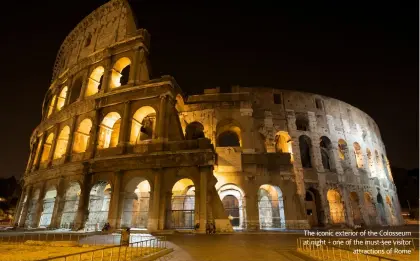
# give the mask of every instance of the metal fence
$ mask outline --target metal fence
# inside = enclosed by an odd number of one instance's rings
[[[347,248],[334,246],[330,244],[326,244],[320,243],[320,240],[329,240],[325,238],[297,238],[297,250],[302,253],[311,257],[317,260],[328,261],[360,261],[364,260],[371,261],[381,261],[385,260],[390,261],[396,261],[400,259],[394,259],[389,257],[385,257],[380,255],[367,254],[357,251],[353,251],[356,250],[348,246]],[[410,238],[414,247],[413,251],[416,249],[415,244],[415,238]],[[373,248],[371,247],[363,246],[367,250]],[[385,239],[384,237],[379,239]],[[382,246],[381,249],[385,249]],[[407,238],[404,239],[407,240]]]
[[[166,238],[164,237],[154,237],[149,239],[143,240],[126,245],[110,246],[99,249],[93,250],[72,254],[55,257],[39,260],[37,261],[133,261],[141,257],[145,257],[163,251],[167,249]]]

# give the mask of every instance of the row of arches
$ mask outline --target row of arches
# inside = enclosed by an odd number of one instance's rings
[[[50,95],[46,101],[47,107],[46,114],[46,118],[48,118],[52,115],[54,111],[60,111],[66,104],[70,104],[76,101],[81,96],[81,92],[83,89],[83,77],[79,76],[72,82],[70,90],[66,84],[59,90],[58,94]],[[130,76],[131,64],[131,60],[127,57],[122,57],[115,62],[111,70],[109,85],[110,89],[117,88],[128,84]],[[106,71],[103,66],[98,66],[92,70],[87,81],[84,91],[83,97],[88,97],[97,94],[102,90],[104,82],[104,76]],[[70,96],[68,97],[69,92]]]

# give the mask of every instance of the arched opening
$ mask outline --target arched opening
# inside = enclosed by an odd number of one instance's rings
[[[195,224],[195,217],[194,213],[195,209],[195,187],[193,181],[190,179],[184,178],[175,183],[172,189],[172,197],[171,208],[170,213],[167,214],[168,220],[167,224],[169,228],[180,229],[193,229]]]
[[[66,192],[64,200],[64,206],[62,214],[60,226],[61,228],[72,229],[74,228],[74,224],[78,208],[79,201],[80,199],[81,189],[79,183],[75,182],[71,182],[73,183],[70,183],[69,187]]]
[[[322,209],[321,204],[319,193],[316,189],[311,188],[306,191],[305,198],[306,213],[308,221],[311,227],[315,227],[323,224],[322,223],[324,213]]]
[[[353,143],[355,157],[356,163],[357,168],[362,168],[364,167],[363,160],[363,156],[360,145],[356,142]]]
[[[131,131],[130,138],[130,144],[138,144],[143,141],[152,140],[155,132],[156,118],[156,112],[153,107],[148,106],[144,106],[137,110],[133,116],[132,121]]]
[[[353,223],[356,225],[359,225],[364,222],[361,215],[359,198],[356,192],[352,191],[354,192],[350,192],[350,202],[352,214],[353,219]]]
[[[130,59],[126,57],[123,57],[118,60],[115,64],[112,70],[111,81],[111,88],[115,88],[126,85],[128,83],[131,63]]]
[[[376,175],[374,163],[373,157],[371,152],[368,147],[366,150],[366,151],[368,162],[370,172],[372,177],[375,177]]]
[[[88,147],[90,135],[90,133],[92,126],[92,121],[89,119],[84,119],[79,125],[76,132],[74,134],[73,152],[76,153],[81,153],[85,152]]]
[[[303,115],[300,115],[296,117],[296,127],[298,131],[309,131],[309,122],[307,117]]]
[[[120,130],[121,116],[116,112],[109,112],[104,118],[100,126],[99,134],[98,139],[98,149],[102,149],[116,147],[118,143],[119,134]]]
[[[258,205],[259,215],[260,229],[271,229],[276,228],[285,229],[285,219],[284,204],[283,199],[282,192],[279,187],[265,184],[261,186],[258,191]]]
[[[108,214],[111,197],[111,185],[106,182],[102,181],[95,184],[90,191],[88,212],[89,211],[88,219],[86,222],[85,227],[87,231],[96,231],[101,230],[105,223],[107,223],[108,218]]]
[[[322,163],[325,170],[329,170],[333,169],[332,150],[332,144],[329,138],[325,136],[322,136],[320,139],[320,150],[322,159]]]
[[[185,139],[188,140],[193,140],[201,138],[205,138],[204,131],[204,126],[200,123],[195,121],[191,123],[186,126],[185,135]],[[239,144],[239,140],[238,143],[236,144]]]
[[[49,118],[52,114],[53,113],[56,100],[56,95],[54,95],[51,99],[48,106],[47,118]]]
[[[36,189],[33,194],[32,196],[33,197],[28,200],[30,200],[28,208],[28,211],[25,222],[25,227],[32,227],[33,225],[36,214],[37,205],[39,198],[40,194],[40,190],[38,189]]]
[[[53,188],[48,190],[45,194],[43,202],[43,210],[40,219],[39,227],[48,227],[51,223],[52,216],[54,208],[55,201],[57,194],[57,192],[55,188]]]
[[[388,211],[390,214],[391,223],[390,221],[391,224],[389,225],[396,225],[397,223],[397,219],[395,213],[395,209],[394,209],[392,201],[389,195],[387,195],[386,198],[386,204],[388,208]]]
[[[338,142],[338,150],[340,159],[343,160],[347,159],[347,155],[348,151],[347,143],[342,139],[341,138]]]
[[[50,133],[44,143],[41,158],[41,163],[48,161],[50,153],[50,152],[54,138],[54,134],[52,133]]]
[[[334,190],[330,189],[327,193],[327,198],[329,205],[330,211],[330,215],[332,224],[341,224],[345,223],[344,205],[340,194],[337,190]]]
[[[291,157],[291,162],[293,162],[294,161],[292,147],[292,142],[291,138],[288,133],[283,131],[280,131],[276,134],[275,139],[275,146],[276,152],[286,153],[290,153]]]
[[[101,66],[99,66],[94,69],[89,77],[87,87],[85,93],[85,97],[87,97],[93,95],[97,93],[101,90],[102,86],[103,77],[105,69]]]
[[[392,181],[390,174],[388,170],[389,170],[387,166],[387,161],[384,156],[385,155],[381,154],[383,171],[384,171],[386,179],[389,181]]]
[[[299,138],[299,146],[300,150],[301,162],[303,168],[312,168],[311,152],[312,148],[311,140],[308,136],[304,135],[301,135]]]
[[[61,91],[58,97],[57,104],[57,109],[58,111],[62,109],[64,107],[67,96],[68,87],[66,85]]]
[[[148,181],[141,178],[133,178],[127,185],[125,189],[123,209],[121,224],[121,227],[128,227],[132,228],[147,229],[149,208],[150,190],[151,190],[150,185]]]
[[[226,121],[218,124],[217,129],[216,142],[216,146],[219,147],[241,147],[242,143],[241,136],[241,129],[232,120],[228,120]]]
[[[366,192],[364,193],[365,209],[366,209],[369,220],[369,224],[372,226],[377,224],[376,220],[377,216],[377,213],[376,208],[373,202],[373,199],[370,193]]]
[[[377,198],[378,208],[380,219],[382,225],[387,225],[387,223],[388,223],[386,219],[385,208],[383,198],[378,190]]]
[[[86,47],[90,46],[92,39],[92,35],[93,34],[89,33],[86,38],[85,42],[84,47]]]
[[[225,212],[229,219],[231,224],[234,229],[245,228],[245,222],[244,193],[238,186],[231,184],[226,184],[219,188],[218,192],[219,196],[222,201]]]
[[[71,90],[71,94],[69,103],[71,104],[75,102],[79,98],[80,94],[83,84],[83,82],[82,77],[79,77],[73,82]]]
[[[57,159],[63,157],[63,154],[64,156],[66,152],[69,139],[70,129],[68,126],[65,126],[61,131],[58,137],[56,146],[54,154],[54,159]]]

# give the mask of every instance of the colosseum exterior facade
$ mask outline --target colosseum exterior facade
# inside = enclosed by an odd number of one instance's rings
[[[234,86],[230,93],[220,93],[218,88],[204,90],[204,94],[185,97],[174,79],[168,75],[155,80],[149,78],[149,35],[146,30],[137,28],[129,3],[125,0],[112,0],[89,15],[68,35],[60,49],[54,66],[52,83],[46,94],[42,110],[42,121],[35,129],[30,141],[31,152],[24,178],[24,187],[16,216],[19,226],[98,230],[108,221],[112,228],[130,227],[155,231],[169,229],[190,229],[199,224],[198,232],[204,232],[207,222],[215,222],[217,231],[272,229],[365,225],[371,226],[402,225],[402,220],[398,199],[378,126],[367,114],[344,102],[316,94],[285,90]]]

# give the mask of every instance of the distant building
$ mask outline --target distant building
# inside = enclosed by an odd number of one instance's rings
[[[21,190],[20,186],[18,182],[14,176],[12,176],[12,177],[4,179],[0,179],[0,220],[6,220],[12,218],[15,212],[16,206],[18,202],[19,197]]]

